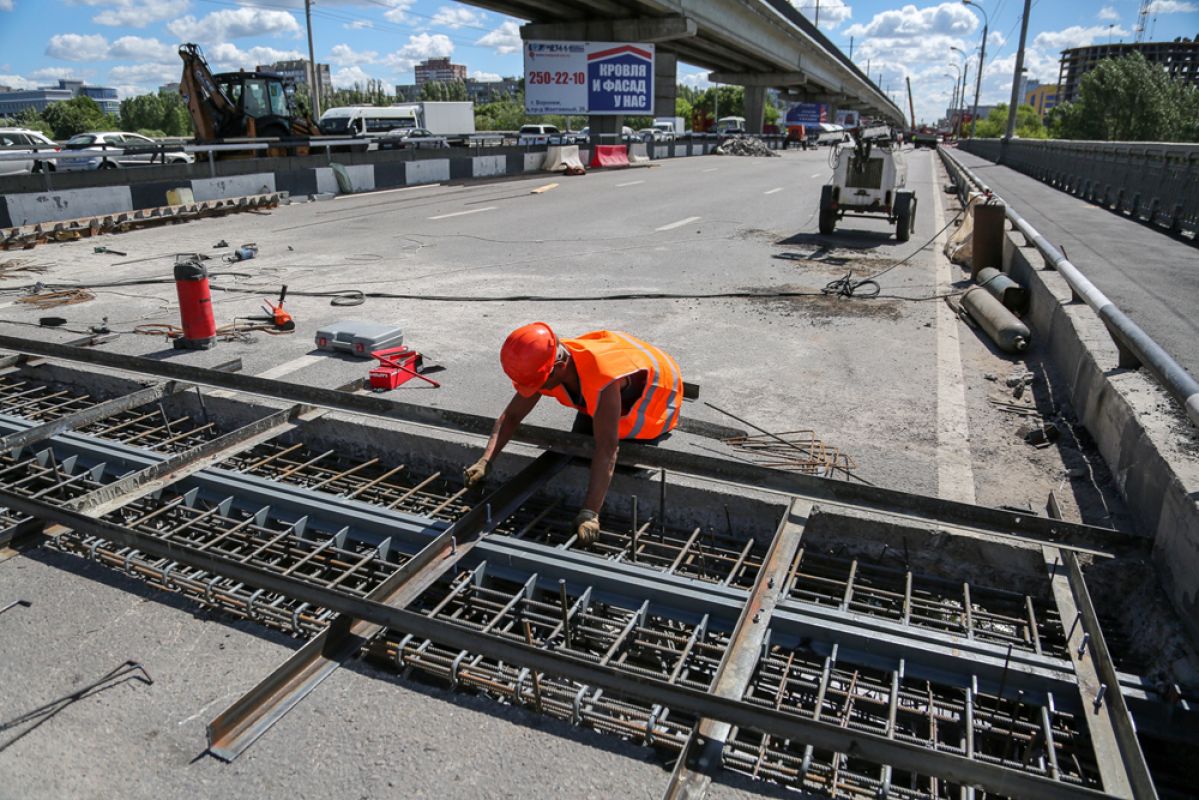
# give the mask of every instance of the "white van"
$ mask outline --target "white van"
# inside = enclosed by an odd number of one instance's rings
[[[319,127],[326,135],[380,136],[396,129],[421,127],[419,123],[419,108],[414,106],[377,107],[373,106],[332,107],[322,114],[319,121]]]

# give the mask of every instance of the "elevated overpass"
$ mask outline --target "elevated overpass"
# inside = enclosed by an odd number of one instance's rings
[[[902,125],[904,112],[820,31],[785,0],[541,0],[463,0],[470,4],[530,21],[521,28],[522,40],[597,41],[622,41],[654,43],[657,51],[655,113],[665,116],[674,114],[677,60],[710,69],[712,81],[746,87],[746,118],[751,131],[760,132],[766,88],[776,88],[800,99],[828,103],[835,108],[852,109]],[[610,116],[592,118],[592,131],[618,131],[621,120]]]

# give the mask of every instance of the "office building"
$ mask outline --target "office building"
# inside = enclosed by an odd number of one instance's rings
[[[67,101],[78,96],[87,96],[94,100],[103,112],[109,114],[118,113],[120,104],[115,88],[85,85],[81,80],[59,79],[57,87],[42,87],[35,89],[22,89],[0,92],[0,116],[11,116],[30,108],[41,112],[54,103]]]
[[[1169,42],[1096,44],[1062,51],[1060,62],[1057,97],[1058,104],[1077,100],[1082,77],[1104,60],[1121,58],[1136,52],[1141,53],[1148,62],[1161,66],[1173,80],[1181,80],[1189,85],[1199,86],[1199,35],[1194,39],[1180,37]]]
[[[415,85],[419,88],[427,82],[442,82],[465,81],[467,77],[466,65],[452,64],[449,58],[431,58],[420,63],[415,66]]]

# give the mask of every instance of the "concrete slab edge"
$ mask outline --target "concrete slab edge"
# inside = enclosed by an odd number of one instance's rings
[[[1174,406],[1166,392],[1145,372],[1119,369],[1117,348],[1099,318],[1086,304],[1074,301],[1071,290],[1062,276],[1043,268],[1043,259],[1034,247],[1026,246],[1019,232],[1008,231],[1004,247],[1004,271],[1029,289],[1031,307],[1025,320],[1038,340],[1047,343],[1050,362],[1066,379],[1071,404],[1107,463],[1139,529],[1153,538],[1153,558],[1165,591],[1179,614],[1193,644],[1199,645],[1199,466],[1174,446],[1168,420],[1139,413],[1147,399]]]

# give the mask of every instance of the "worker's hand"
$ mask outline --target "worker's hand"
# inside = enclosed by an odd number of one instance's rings
[[[486,458],[481,458],[463,471],[464,475],[465,485],[467,489],[472,489],[483,481],[490,475],[491,469],[490,461]]]
[[[573,526],[579,545],[589,546],[599,540],[600,531],[599,513],[585,508],[579,511],[574,520]]]

